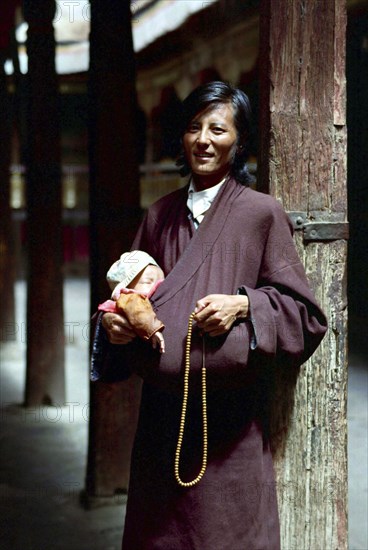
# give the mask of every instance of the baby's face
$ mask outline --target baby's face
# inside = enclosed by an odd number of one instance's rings
[[[159,280],[164,279],[164,274],[161,268],[157,266],[153,265],[148,265],[143,271],[138,274],[135,278],[128,286],[128,288],[131,288],[143,293],[148,294],[152,288]]]

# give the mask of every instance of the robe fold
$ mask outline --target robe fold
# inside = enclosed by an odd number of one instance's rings
[[[123,544],[123,550],[273,550],[279,549],[279,526],[272,458],[266,435],[267,377],[272,367],[296,368],[312,354],[322,339],[327,327],[326,320],[311,291],[294,246],[290,221],[277,201],[229,179],[222,187],[199,227],[195,231],[187,205],[187,187],[162,198],[149,209],[131,249],[141,249],[153,256],[167,276],[151,299],[154,310],[165,325],[166,353],[161,354],[139,339],[125,346],[113,346],[105,341],[103,359],[95,368],[92,379],[124,379],[132,372],[138,373],[144,380],[137,432],[132,456],[130,481]],[[212,338],[205,335],[205,354],[207,373],[208,441],[208,465],[203,479],[192,488],[179,487],[174,476],[174,458],[178,436],[183,390],[184,358],[188,319],[198,300],[209,294],[247,294],[251,313],[246,320],[236,322],[227,334]],[[201,373],[202,359],[202,336],[194,325],[191,350],[191,368],[188,409],[179,473],[184,481],[194,479],[200,470],[202,453]]]

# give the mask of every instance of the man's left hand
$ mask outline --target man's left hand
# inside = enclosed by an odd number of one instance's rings
[[[217,336],[225,333],[229,331],[236,320],[247,317],[249,309],[249,301],[247,296],[239,295],[211,294],[197,301],[195,311],[194,319],[197,323],[198,327],[211,336]]]

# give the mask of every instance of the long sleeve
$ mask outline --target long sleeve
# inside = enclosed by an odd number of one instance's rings
[[[121,345],[112,344],[108,341],[101,322],[102,320],[103,312],[97,312],[92,318],[93,335],[90,366],[90,378],[92,382],[98,381],[109,382],[121,381],[129,378],[132,373],[124,358],[125,346]]]
[[[290,223],[285,213],[281,207],[276,207],[273,212],[262,260],[259,279],[255,289],[245,285],[239,290],[248,296],[250,307],[250,319],[254,333],[254,337],[250,347],[258,353],[264,355],[278,357],[293,364],[300,364],[307,360],[319,345],[327,329],[326,317],[318,305],[311,291],[302,265],[298,257],[292,237],[292,231]]]
[[[132,373],[130,366],[131,362],[128,358],[135,354],[132,351],[137,345],[136,339],[129,344],[122,345],[112,344],[108,341],[105,331],[102,325],[102,318],[103,312],[97,312],[92,318],[93,335],[90,365],[90,381],[115,382],[126,380]],[[147,212],[133,242],[132,249],[138,249],[143,250],[155,257],[155,252],[153,244],[155,241],[149,238],[153,234],[156,223],[153,217]],[[163,325],[160,322],[160,329]]]

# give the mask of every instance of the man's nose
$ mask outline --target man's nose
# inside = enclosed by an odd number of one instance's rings
[[[205,145],[207,145],[209,142],[209,133],[207,128],[202,128],[197,139],[198,144]]]

